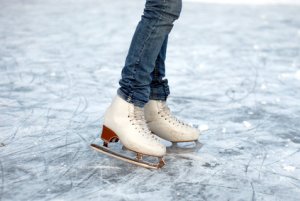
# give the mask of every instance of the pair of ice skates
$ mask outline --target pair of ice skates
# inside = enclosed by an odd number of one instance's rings
[[[110,106],[105,113],[104,122],[101,138],[103,141],[103,146],[92,144],[91,146],[98,151],[111,156],[143,167],[157,169],[163,167],[165,163],[163,158],[166,153],[166,146],[160,142],[159,137],[171,142],[190,142],[197,141],[200,133],[199,130],[179,120],[173,116],[165,101],[151,100],[142,108],[136,106],[124,100],[117,95],[112,102]],[[136,153],[136,158],[131,158],[113,151],[108,148],[109,143],[117,142],[120,140],[125,148]],[[144,155],[149,156],[158,157],[158,163],[151,163],[143,161],[142,158]]]

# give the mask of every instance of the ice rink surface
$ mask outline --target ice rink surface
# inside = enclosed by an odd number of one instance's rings
[[[168,148],[167,165],[158,171],[144,169],[104,156],[90,149],[89,144],[98,140],[104,112],[116,92],[121,71],[131,38],[142,11],[145,1],[137,0],[85,0],[41,1],[1,0],[0,6],[0,201],[77,200],[137,200],[237,200],[297,201],[300,197],[300,5],[208,4],[192,2],[185,2],[181,18],[176,24],[170,37],[167,65],[167,75],[171,89],[171,95],[168,100],[170,107],[177,116],[205,131],[199,139],[203,146],[199,149]]]

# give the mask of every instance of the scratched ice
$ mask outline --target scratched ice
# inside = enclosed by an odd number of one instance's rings
[[[206,200],[273,200],[295,201],[300,199],[300,13],[300,5],[270,5],[206,4],[194,2],[185,2],[182,15],[171,34],[167,64],[167,74],[171,87],[170,106],[176,115],[205,130],[199,140],[203,145],[201,149],[186,152],[172,149],[166,157],[167,164],[162,170],[154,171],[141,168],[104,156],[90,149],[89,144],[95,141],[101,130],[104,111],[115,94],[121,70],[135,26],[140,17],[144,2],[139,0],[97,0],[30,1],[12,0],[0,2],[0,190],[0,201],[17,200]]]

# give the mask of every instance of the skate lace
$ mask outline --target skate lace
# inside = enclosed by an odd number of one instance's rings
[[[171,122],[172,120],[173,124],[177,124],[175,123],[185,126],[189,126],[188,124],[181,120],[175,117],[172,113],[170,109],[167,105],[165,101],[161,101],[161,110],[157,113],[161,114],[161,117],[164,117],[166,121],[167,120]]]
[[[159,141],[159,140],[150,130],[146,122],[144,113],[144,109],[136,106],[135,105],[134,110],[132,115],[134,123],[137,127],[135,128],[139,129],[139,132],[143,134],[148,138],[150,138],[154,140]]]

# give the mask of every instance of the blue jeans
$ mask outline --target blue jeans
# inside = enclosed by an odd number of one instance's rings
[[[122,70],[122,77],[119,82],[120,86],[117,92],[119,96],[128,102],[132,103],[136,106],[143,107],[150,99],[157,100],[166,100],[170,93],[167,79],[163,79],[165,76],[165,64],[168,36],[172,29],[174,21],[179,18],[182,6],[182,0],[146,0],[144,12],[135,32],[129,49],[124,68]]]

